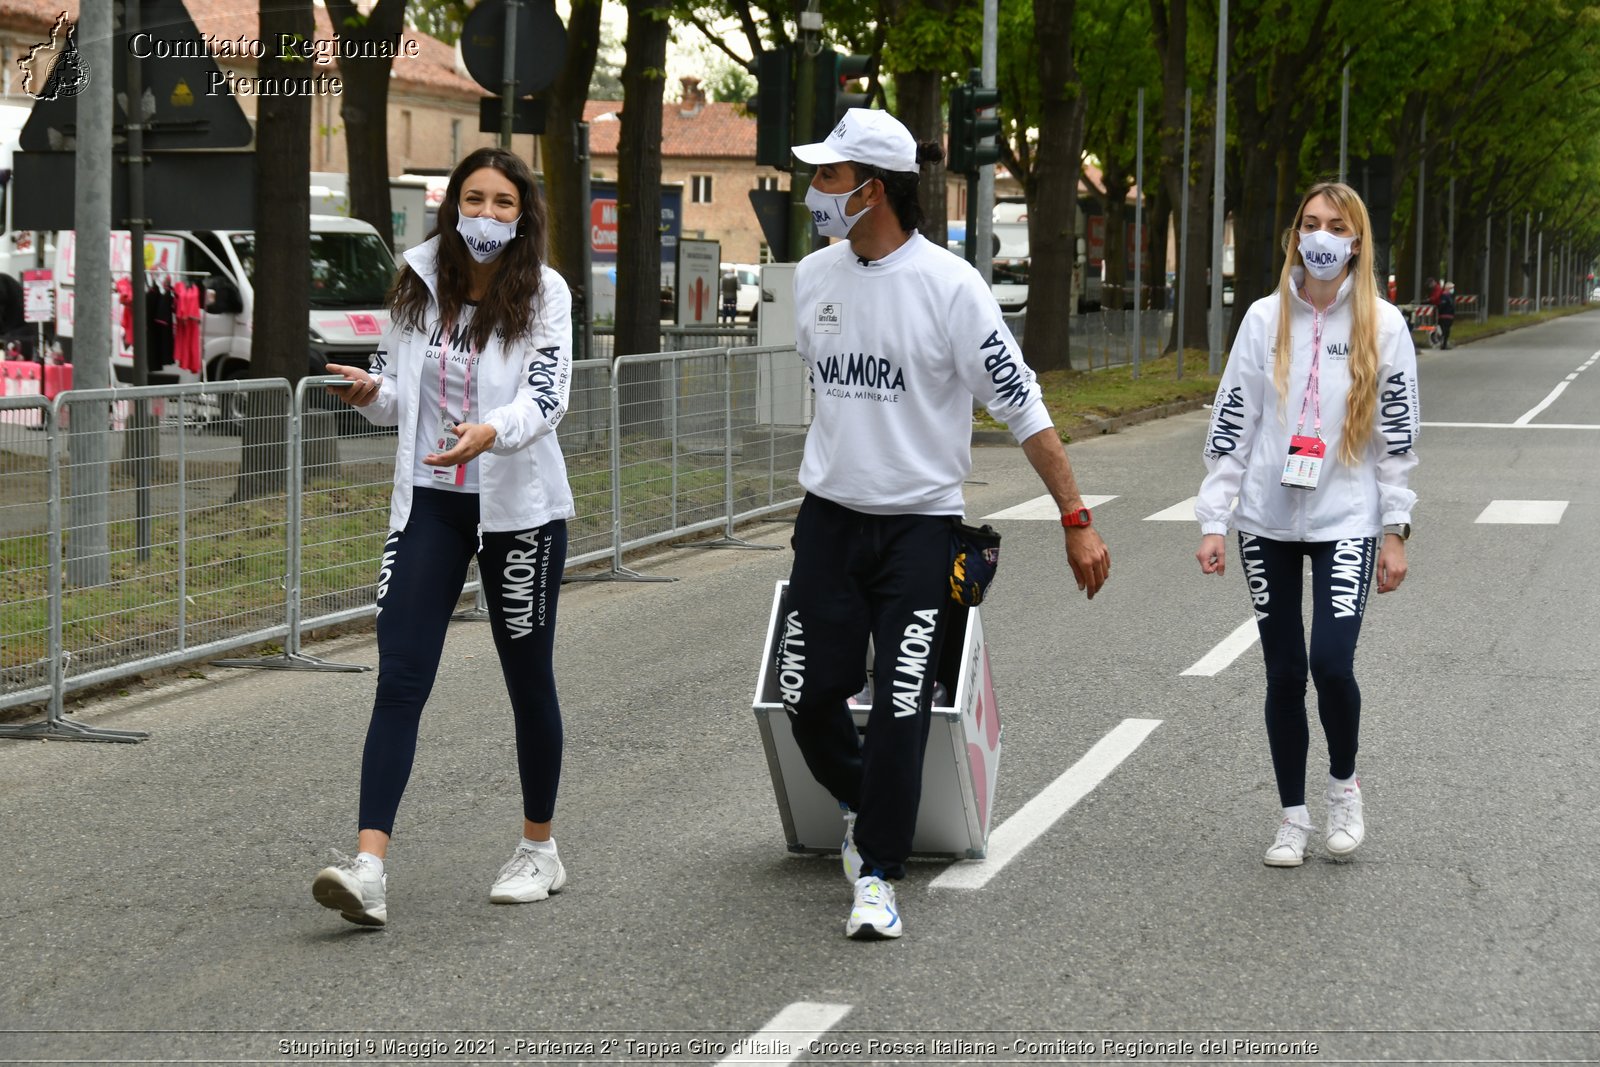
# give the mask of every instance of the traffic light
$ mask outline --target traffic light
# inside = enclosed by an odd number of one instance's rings
[[[998,135],[1000,128],[998,116],[979,114],[983,111],[991,111],[999,105],[1000,90],[968,82],[955,86],[950,92],[949,139],[949,157],[948,170],[959,173],[976,173],[981,167],[995,163],[1000,158],[1000,148],[991,140]]]
[[[783,45],[772,51],[762,51],[756,57],[757,95],[750,98],[745,106],[757,117],[756,163],[786,169],[790,164],[790,127],[793,90],[792,45]]]
[[[869,97],[866,85],[856,84],[870,80],[876,64],[876,56],[838,53],[830,50],[820,53],[815,60],[815,104],[812,140],[824,140],[850,108],[866,107]]]

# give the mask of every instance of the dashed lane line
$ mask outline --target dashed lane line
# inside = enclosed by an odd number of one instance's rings
[[[719,1065],[763,1063],[768,1064],[785,1064],[793,1062],[805,1054],[806,1047],[837,1025],[852,1009],[852,1005],[801,1001],[787,1005],[760,1030],[736,1044],[738,1050],[718,1061]]]
[[[1541,402],[1518,418],[1513,425],[1522,426],[1528,425],[1536,417],[1551,405],[1566,389],[1576,375],[1574,373],[1558,384]],[[1596,353],[1579,370],[1586,368],[1600,353]]]
[[[1554,500],[1494,500],[1474,519],[1477,524],[1558,524],[1561,520],[1569,502]]]
[[[1006,520],[1040,520],[1059,521],[1060,511],[1053,498],[1048,493],[1019,504],[985,516],[979,521]],[[1114,495],[1084,495],[1083,500],[1086,507],[1093,509],[1118,498]]]
[[[1194,496],[1167,508],[1145,517],[1145,521],[1176,521],[1193,523],[1198,521],[1195,512],[1195,507],[1198,497]]]
[[[1260,638],[1256,619],[1252,617],[1242,624],[1196,663],[1182,672],[1180,676],[1214,676],[1227,667]]]
[[[1160,719],[1125,719],[1058,778],[989,834],[986,859],[957,862],[929,882],[930,888],[979,889],[986,885],[1026,848],[1107,777],[1162,723]]]
[[[1500,429],[1504,430],[1517,429],[1542,430],[1600,430],[1600,424],[1558,424],[1512,423],[1440,422],[1422,422],[1422,428],[1458,428],[1481,429]]]

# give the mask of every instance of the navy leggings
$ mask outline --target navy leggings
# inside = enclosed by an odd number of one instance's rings
[[[1326,542],[1283,542],[1241,532],[1240,550],[1264,653],[1267,681],[1265,716],[1269,744],[1281,802],[1284,807],[1304,805],[1309,734],[1305,697],[1308,672],[1316,687],[1319,715],[1328,743],[1331,776],[1344,780],[1354,774],[1359,732],[1361,697],[1354,675],[1354,657],[1377,554],[1376,538],[1357,538]],[[1312,575],[1312,629],[1308,656],[1302,613],[1303,566],[1309,558]]]
[[[450,617],[460,597],[470,559],[477,554],[495,644],[510,698],[525,819],[547,823],[553,816],[561,763],[563,732],[552,663],[557,601],[567,548],[567,528],[564,519],[521,532],[483,532],[480,548],[478,495],[416,486],[406,528],[390,534],[384,548],[377,595],[377,633],[380,659],[377,693],[363,754],[358,827],[392,834],[395,815],[411,772],[422,710],[433,688]]]
[[[858,813],[853,837],[865,869],[889,878],[903,878],[918,815],[924,754],[931,722],[930,700],[948,620],[951,520],[949,516],[864,514],[808,493],[797,516],[794,538],[795,555],[775,664],[780,692],[799,748],[812,774],[835,798]],[[874,650],[872,703],[864,739],[859,735],[846,700],[863,687],[869,636]]]

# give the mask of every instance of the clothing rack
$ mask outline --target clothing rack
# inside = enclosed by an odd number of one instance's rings
[[[142,272],[148,275],[162,275],[198,278],[202,279],[216,275],[218,272],[212,271],[176,270],[161,268],[150,268]],[[114,277],[123,276],[131,276],[133,272],[129,270],[113,270],[109,273]]]

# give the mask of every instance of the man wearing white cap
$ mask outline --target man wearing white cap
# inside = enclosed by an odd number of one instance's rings
[[[796,346],[810,371],[816,402],[799,478],[807,493],[798,515],[783,637],[777,648],[782,696],[807,767],[845,809],[844,868],[855,895],[845,934],[856,939],[898,938],[904,927],[891,882],[904,876],[917,816],[932,691],[949,614],[951,550],[954,525],[965,512],[961,484],[970,470],[971,413],[974,397],[1010,429],[1062,512],[1067,558],[1079,588],[1092,598],[1108,577],[1109,553],[1095,530],[1037,384],[986,285],[972,266],[919,235],[918,166],[943,157],[938,144],[918,145],[904,125],[883,111],[852,108],[825,141],[793,148],[795,157],[818,168],[805,197],[819,234],[844,239],[806,257],[795,270]],[[874,647],[873,690],[865,741],[859,739],[845,701],[863,687],[868,638]]]

